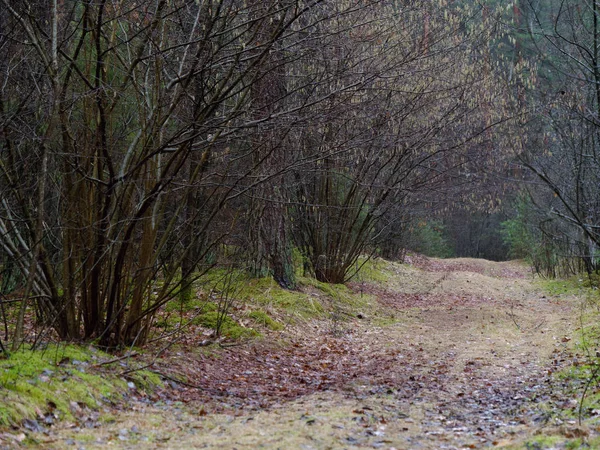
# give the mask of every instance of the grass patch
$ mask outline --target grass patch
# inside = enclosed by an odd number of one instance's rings
[[[198,290],[196,295],[184,301],[176,299],[167,304],[157,319],[156,326],[167,331],[175,328],[188,320],[190,324],[220,331],[221,335],[230,339],[259,336],[259,332],[242,324],[253,326],[264,329],[279,330],[284,328],[282,322],[289,323],[313,319],[327,320],[335,313],[345,320],[355,317],[359,313],[375,316],[378,305],[376,299],[371,295],[354,292],[344,284],[328,284],[309,277],[298,276],[298,289],[292,290],[284,289],[270,277],[252,277],[246,272],[240,269],[212,268],[195,285]],[[391,264],[381,259],[373,259],[365,262],[359,276],[360,280],[383,285],[396,275]],[[395,323],[386,317],[381,324]],[[274,321],[272,314],[279,319]],[[223,315],[223,309],[229,314]]]
[[[579,315],[580,325],[576,330],[572,341],[566,345],[565,354],[570,362],[567,367],[554,374],[555,378],[561,381],[564,394],[572,399],[569,406],[554,407],[553,414],[562,419],[579,420],[580,416],[587,423],[598,423],[600,406],[600,300],[596,291],[584,286],[581,278],[572,278],[565,281],[554,280],[547,282],[557,295],[577,295],[582,298]],[[580,448],[578,447],[569,447],[566,443],[564,448]],[[576,446],[577,440],[572,440]]]
[[[368,306],[370,306],[371,296],[367,295],[363,295],[354,292],[344,284],[329,284],[310,278],[303,278],[302,283],[306,286],[310,286],[318,290],[330,299],[330,302],[339,307],[346,307],[355,310],[360,310]]]
[[[392,269],[391,263],[380,258],[371,258],[367,260],[367,258],[360,258],[358,262],[360,269],[357,274],[353,277],[351,281],[360,282],[364,281],[376,283],[389,283],[394,277],[396,275]]]
[[[516,445],[511,445],[503,448],[514,450],[532,450],[555,449],[559,448],[567,450],[573,450],[585,448],[594,449],[600,448],[600,437],[583,438],[566,437],[570,435],[570,433],[566,427],[562,432],[556,429],[550,430],[552,434],[544,435],[540,435],[530,439],[528,439],[521,443]]]
[[[322,316],[326,311],[319,297],[307,294],[298,290],[294,291],[281,288],[272,278],[257,278],[255,279],[249,279],[239,289],[239,297],[241,302],[261,310],[268,309],[272,309],[279,310],[292,317],[297,316],[304,318],[313,318]],[[300,286],[305,285],[306,278],[300,278],[299,281]]]
[[[554,436],[552,435],[548,436],[540,435],[523,443],[523,446],[515,447],[510,448],[537,449],[541,449],[552,448],[556,445],[563,442],[564,438],[560,436]]]
[[[282,288],[270,277],[253,278],[243,271],[237,270],[230,272],[223,269],[213,269],[202,279],[202,289],[206,292],[211,291],[215,293],[217,297],[221,295],[234,299],[241,304],[257,306],[256,310],[267,310],[271,308],[304,318],[325,318],[328,313],[326,303],[335,303],[342,306],[361,309],[368,305],[371,299],[367,296],[362,296],[353,292],[346,286],[342,284],[332,284],[321,282],[313,278],[298,276],[298,290],[287,290]],[[367,281],[375,283],[387,283],[395,275],[392,268],[388,262],[379,258],[366,261],[353,281]],[[315,288],[313,292],[307,293],[305,288]],[[172,310],[176,310],[177,306],[171,306]],[[364,258],[359,264],[364,263]]]
[[[174,299],[166,304],[164,310],[170,313],[187,312],[195,310],[204,311],[214,311],[218,309],[216,303],[209,301],[204,298],[194,298],[183,302],[178,299]]]
[[[241,326],[228,315],[219,313],[218,311],[210,311],[200,315],[193,320],[193,323],[216,331],[218,330],[221,335],[231,339],[238,339],[248,337],[255,337],[260,335],[260,333],[250,328],[246,328]]]
[[[539,282],[543,290],[552,296],[568,296],[581,294],[583,289],[585,288],[584,279],[578,276],[567,279],[562,279],[542,280]]]
[[[106,367],[93,367],[99,362],[112,359],[111,356],[92,348],[84,348],[71,345],[49,345],[46,349],[33,351],[26,349],[13,353],[7,358],[0,361],[0,426],[16,426],[26,419],[35,419],[51,413],[52,420],[74,419],[73,412],[74,404],[96,409],[102,404],[118,397],[129,390],[126,380],[113,373]],[[131,381],[141,388],[150,388],[161,383],[156,375],[142,371],[132,375]]]
[[[248,317],[252,319],[259,325],[266,328],[276,331],[282,330],[284,327],[281,323],[273,319],[265,312],[261,310],[254,310],[249,313]]]

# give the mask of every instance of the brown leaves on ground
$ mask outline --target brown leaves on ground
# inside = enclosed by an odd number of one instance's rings
[[[492,443],[502,429],[543,422],[546,418],[533,408],[532,398],[548,401],[554,399],[551,371],[541,363],[553,345],[563,345],[560,340],[544,344],[548,339],[539,325],[555,326],[565,310],[520,290],[528,275],[527,268],[514,263],[494,263],[478,260],[435,260],[414,256],[410,262],[422,270],[404,276],[412,276],[410,291],[402,292],[402,280],[394,280],[389,287],[366,283],[348,283],[349,288],[375,297],[384,310],[404,321],[393,327],[375,327],[367,320],[353,320],[344,324],[345,330],[340,336],[332,335],[327,325],[321,322],[308,323],[291,338],[275,332],[267,339],[223,349],[179,351],[165,354],[157,369],[171,380],[183,380],[172,384],[167,394],[170,399],[197,405],[197,410],[238,414],[278,407],[293,400],[321,392],[334,392],[346,398],[392,398],[398,405],[435,404],[434,410],[424,407],[421,429],[434,433],[466,434],[482,443]],[[545,314],[549,315],[547,324],[539,319]],[[523,326],[515,327],[515,316]],[[519,293],[520,299],[514,299],[513,292]],[[413,292],[420,284],[422,292]]]
[[[291,340],[276,342],[265,340],[210,352],[196,350],[165,354],[159,369],[172,380],[182,380],[186,383],[175,383],[169,395],[174,399],[186,402],[200,402],[212,411],[238,411],[260,409],[316,392],[333,390],[343,392],[347,395],[363,395],[364,387],[374,392],[398,392],[399,397],[413,397],[418,390],[425,388],[430,391],[443,390],[443,384],[448,381],[449,369],[454,363],[454,354],[450,352],[429,353],[417,341],[398,342],[398,333],[384,328],[376,328],[363,321],[355,320],[345,325],[347,331],[340,337],[331,336],[325,325],[315,322]],[[349,287],[375,296],[380,304],[393,313],[408,309],[462,310],[476,309],[482,306],[503,308],[514,307],[513,300],[469,294],[425,293],[404,293],[374,285],[349,283]],[[449,262],[430,261],[426,267],[436,270],[443,265],[445,271],[461,271],[468,265],[473,273],[482,273],[481,263],[449,261]],[[447,317],[446,325],[469,321],[468,313],[459,317]],[[523,273],[509,266],[501,269],[511,278],[519,278]],[[472,372],[474,367],[467,367],[464,372]]]
[[[381,330],[371,331],[354,323],[355,329],[338,338],[329,335],[317,327],[314,337],[299,338],[291,342],[279,345],[260,342],[245,346],[235,347],[210,354],[192,353],[168,356],[169,365],[164,367],[173,378],[185,375],[187,386],[179,385],[174,397],[187,401],[200,401],[208,405],[214,412],[232,408],[236,410],[265,408],[277,403],[320,391],[337,390],[352,392],[355,386],[367,383],[383,388],[393,389],[399,382],[411,384],[414,380],[406,369],[406,362],[413,364],[419,359],[419,349],[408,347],[399,352],[395,349],[384,350],[377,342]]]
[[[352,446],[395,446],[399,448],[449,448],[476,448],[513,442],[516,436],[530,435],[540,427],[558,424],[547,412],[548,407],[574,411],[578,406],[567,386],[552,374],[581,357],[569,354],[567,334],[572,330],[570,305],[545,298],[527,281],[527,268],[514,263],[495,263],[477,260],[433,260],[419,257],[413,262],[420,270],[405,268],[386,286],[364,283],[349,283],[349,288],[377,298],[379,312],[396,318],[395,324],[379,328],[370,320],[371,311],[365,311],[366,319],[353,319],[336,325],[335,335],[330,322],[314,321],[288,328],[285,332],[269,332],[264,339],[222,346],[199,347],[200,335],[180,340],[178,346],[164,352],[152,367],[165,378],[166,388],[150,398],[139,396],[143,406],[165,408],[166,419],[175,401],[184,403],[197,417],[218,423],[212,435],[195,435],[196,423],[190,429],[191,437],[180,446],[187,449],[191,443],[218,447],[234,435],[241,448],[255,448],[269,439],[292,439],[289,448],[299,448],[300,441],[312,448],[320,442],[334,442],[333,448]],[[328,411],[346,411],[328,426]],[[308,437],[290,437],[300,427],[309,427]],[[328,398],[327,411],[321,409],[321,398]],[[255,417],[256,427],[245,425]],[[546,411],[536,406],[539,401],[546,405]],[[284,421],[278,415],[290,410]],[[236,421],[224,418],[241,415]],[[261,419],[269,429],[257,424]]]

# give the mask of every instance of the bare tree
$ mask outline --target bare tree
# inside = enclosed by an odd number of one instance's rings
[[[491,112],[488,107],[498,92],[495,78],[489,69],[490,59],[480,58],[485,43],[493,31],[482,15],[473,11],[449,11],[428,2],[415,2],[400,10],[380,4],[361,12],[370,19],[357,25],[350,16],[327,26],[335,32],[320,39],[322,44],[312,58],[326,69],[315,92],[322,89],[333,93],[325,104],[319,105],[319,118],[301,130],[297,141],[300,145],[298,152],[308,155],[318,147],[319,157],[296,173],[293,210],[296,240],[318,280],[340,283],[352,275],[359,257],[368,249],[376,249],[385,236],[407,217],[401,209],[411,203],[408,197],[415,197],[445,186],[469,160],[467,152],[486,138],[485,130],[502,120],[503,108]],[[352,88],[336,94],[335,86],[351,84]]]
[[[600,175],[599,143],[600,139],[600,71],[599,67],[600,35],[600,6],[597,1],[579,1],[569,2],[558,0],[546,3],[530,1],[523,6],[528,18],[527,23],[535,56],[541,68],[539,81],[529,95],[529,99],[536,107],[538,113],[530,123],[527,141],[521,147],[520,160],[537,178],[541,184],[552,193],[544,207],[548,212],[543,220],[559,222],[555,226],[546,228],[557,242],[562,241],[568,252],[581,258],[589,272],[598,270],[598,255],[600,243],[600,206],[598,202]]]
[[[241,180],[251,180],[261,162],[252,160],[252,151],[230,145],[241,141],[244,130],[270,118],[249,118],[245,113],[258,67],[263,66],[271,50],[295,21],[320,2],[286,2],[261,15],[254,6],[235,1],[221,1],[56,3],[50,12],[39,16],[26,6],[3,1],[1,13],[3,23],[1,113],[3,152],[1,166],[3,200],[0,227],[2,250],[17,262],[47,320],[64,339],[99,338],[102,345],[111,346],[144,342],[155,311],[188,283],[195,264],[214,244],[197,245],[231,196],[240,195]],[[171,245],[176,232],[183,232],[182,245]],[[263,27],[271,30],[274,17],[279,21],[275,31],[264,36]]]
[[[98,339],[106,348],[145,342],[156,311],[178,294],[184,299],[220,242],[230,242],[233,233],[258,272],[266,268],[283,287],[295,286],[291,249],[295,243],[319,280],[339,283],[349,277],[361,252],[377,246],[377,241],[405,215],[402,207],[419,200],[418,195],[442,185],[465,166],[466,150],[472,150],[503,114],[494,112],[495,78],[483,53],[490,28],[480,10],[463,5],[450,8],[428,2],[281,0],[244,2],[236,0],[125,2],[55,2],[47,9],[42,2],[17,4],[0,0],[0,130],[0,243],[3,259],[14,261],[41,320],[51,325],[63,339]],[[16,327],[15,346],[22,341],[22,326]],[[23,301],[21,318],[29,306]]]

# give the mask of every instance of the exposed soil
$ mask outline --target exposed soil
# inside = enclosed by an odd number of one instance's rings
[[[87,429],[84,421],[39,435],[39,441],[45,448],[64,448],[66,444],[89,448],[113,447],[134,448],[239,448],[324,449],[333,448],[438,449],[500,447],[518,443],[525,438],[560,425],[562,432],[585,436],[595,431],[580,427],[573,421],[557,423],[547,406],[554,404],[574,410],[577,406],[577,393],[570,394],[552,373],[578,356],[568,351],[571,334],[578,325],[578,300],[571,297],[551,298],[541,292],[526,267],[514,262],[500,263],[472,259],[436,260],[415,257],[410,265],[393,265],[397,273],[385,287],[361,283],[349,284],[352,289],[376,296],[382,307],[396,320],[392,325],[376,327],[368,312],[349,322],[318,322],[270,336],[266,339],[217,351],[198,349],[168,354],[154,367],[168,379],[169,388],[148,398],[134,393],[130,410],[114,412],[114,420],[102,424],[93,420]]]

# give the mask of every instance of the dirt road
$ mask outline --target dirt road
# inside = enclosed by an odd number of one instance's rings
[[[282,343],[263,341],[222,351],[217,355],[182,355],[176,364],[188,367],[187,385],[176,384],[167,400],[137,398],[129,411],[116,414],[102,425],[83,430],[66,428],[39,439],[46,448],[62,448],[66,443],[87,448],[115,447],[132,448],[228,448],[335,449],[342,448],[449,449],[517,446],[534,435],[560,431],[585,436],[591,431],[579,428],[574,421],[554,418],[548,404],[572,410],[577,407],[577,395],[566,394],[554,372],[577,356],[567,350],[578,322],[579,301],[572,296],[552,297],[542,291],[524,265],[464,259],[444,260],[414,260],[412,266],[392,265],[393,275],[384,287],[358,282],[351,287],[376,295],[382,307],[395,318],[392,324],[378,326],[366,310],[362,318],[342,323],[335,336],[327,323],[315,323]]]

